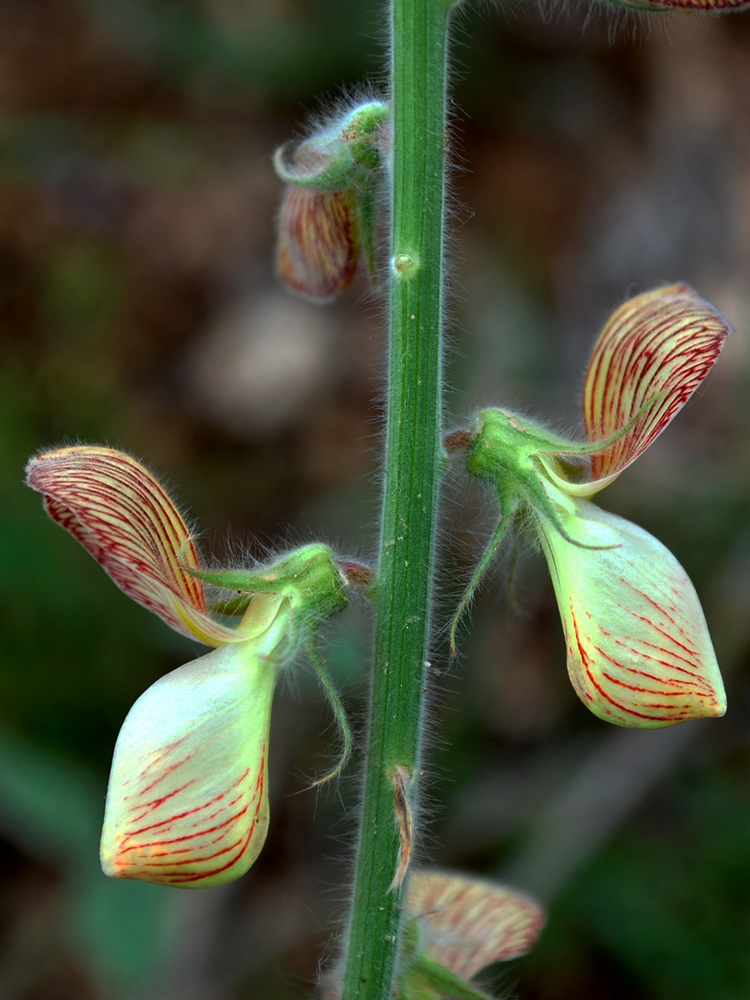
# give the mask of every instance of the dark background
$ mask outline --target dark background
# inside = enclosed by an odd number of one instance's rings
[[[0,28],[0,996],[6,1000],[288,1000],[308,995],[347,897],[358,768],[334,790],[307,791],[337,747],[326,704],[303,666],[277,693],[272,734],[270,835],[250,875],[231,886],[189,894],[103,878],[95,855],[109,760],[120,723],[134,699],[157,677],[198,652],[120,594],[83,550],[48,521],[21,479],[30,452],[65,441],[108,442],[141,457],[166,480],[204,529],[204,551],[235,562],[319,537],[365,559],[375,550],[384,343],[380,305],[361,277],[334,307],[318,308],[286,295],[273,276],[274,214],[279,192],[269,158],[313,109],[381,76],[384,18],[372,0],[1,0]],[[653,733],[610,729],[584,711],[566,679],[561,629],[543,559],[525,552],[512,613],[500,568],[480,596],[452,668],[440,639],[434,657],[439,692],[432,714],[430,816],[424,854],[438,863],[503,878],[547,901],[550,922],[535,953],[495,972],[499,990],[530,1000],[747,1000],[750,991],[750,756],[748,744],[750,625],[750,343],[750,16],[640,20],[574,13],[545,21],[532,3],[463,13],[454,48],[453,301],[447,399],[456,422],[481,404],[517,406],[569,431],[579,429],[580,392],[589,348],[607,314],[626,296],[664,281],[686,280],[721,308],[737,330],[708,382],[659,442],[600,499],[603,505],[645,526],[677,553],[700,593],[727,683],[728,716]],[[446,490],[440,608],[452,607],[493,520],[492,505],[456,471]],[[360,733],[369,655],[368,610],[358,605],[328,631],[329,656]]]

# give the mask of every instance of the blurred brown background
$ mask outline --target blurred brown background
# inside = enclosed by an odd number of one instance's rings
[[[192,894],[103,879],[95,849],[109,761],[117,730],[132,701],[154,678],[195,655],[195,648],[122,596],[87,555],[43,516],[38,499],[21,485],[24,462],[33,450],[65,441],[109,442],[141,457],[170,484],[204,529],[204,551],[236,560],[318,537],[365,559],[375,547],[383,357],[381,306],[361,281],[333,307],[317,308],[286,295],[273,277],[273,217],[279,193],[269,156],[320,103],[382,76],[383,15],[376,0],[0,0],[0,943],[0,996],[5,1000],[289,1000],[309,995],[331,931],[345,911],[357,773],[326,793],[306,790],[336,747],[328,711],[305,666],[277,694],[272,739],[271,832],[252,873],[235,885]],[[697,584],[727,681],[730,709],[725,719],[644,734],[607,728],[580,706],[565,676],[562,635],[546,568],[538,554],[524,553],[512,614],[500,568],[478,600],[459,663],[450,667],[441,637],[436,644],[429,841],[423,852],[441,865],[494,874],[539,895],[551,907],[548,927],[535,953],[495,973],[498,989],[529,1000],[747,1000],[750,990],[750,757],[748,744],[750,625],[750,16],[630,20],[617,32],[608,17],[541,19],[533,3],[463,12],[455,43],[453,304],[447,386],[452,420],[490,403],[518,406],[569,430],[578,428],[581,384],[589,347],[606,315],[627,295],[665,281],[686,280],[722,308],[737,330],[709,382],[659,442],[600,501],[652,531],[676,553]],[[492,523],[492,505],[456,472],[447,487],[440,607],[450,609]],[[329,631],[330,660],[360,728],[370,643],[366,608],[355,607]]]

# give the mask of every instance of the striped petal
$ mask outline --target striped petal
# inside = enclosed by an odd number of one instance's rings
[[[116,745],[108,790],[101,846],[101,864],[106,875],[190,888],[221,884],[241,876],[255,860],[265,840],[268,823],[267,782],[267,745],[273,692],[278,670],[272,661],[260,654],[257,640],[221,647],[161,678],[138,699],[125,720]]]
[[[574,544],[544,518],[539,519],[542,544],[549,564],[566,637],[568,674],[579,697],[596,716],[620,726],[647,728],[663,727],[696,718],[723,715],[727,707],[724,688],[700,604],[691,582],[673,555],[658,541],[636,525],[602,510],[586,500],[570,499],[560,522],[569,536],[581,545]]]
[[[409,882],[407,901],[408,910],[420,927],[422,943],[428,957],[461,978],[470,979],[488,965],[520,956],[532,948],[545,922],[545,915],[536,903],[524,896],[497,884],[468,877],[462,874],[430,871],[416,873]]]
[[[686,285],[673,284],[636,296],[617,309],[604,328],[593,350],[585,381],[583,406],[587,437],[593,442],[628,430],[612,444],[592,457],[592,479],[608,482],[636,459],[664,429],[705,378],[718,357],[730,328],[719,312]],[[594,482],[592,492],[606,484]]]
[[[355,193],[341,190],[329,191],[291,185],[285,191],[280,212],[277,257],[277,268],[279,276],[290,289],[312,300],[322,302],[330,300],[351,283],[357,267],[361,242]]]
[[[616,4],[639,10],[660,11],[676,11],[681,10],[695,12],[706,12],[719,13],[742,10],[750,7],[750,0],[613,0]]]
[[[237,640],[234,632],[211,619],[207,611],[202,583],[185,571],[184,566],[198,568],[198,556],[189,531],[181,515],[161,486],[142,465],[125,453],[107,447],[76,446],[41,453],[29,462],[26,472],[28,486],[43,494],[45,507],[50,517],[73,535],[100,564],[121,590],[134,600],[155,613],[177,631],[211,645]]]

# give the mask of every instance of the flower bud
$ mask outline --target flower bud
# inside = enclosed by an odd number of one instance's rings
[[[282,200],[278,226],[277,272],[291,290],[314,301],[329,301],[352,282],[363,247],[365,251],[371,278],[374,274],[375,208],[378,178],[390,142],[387,133],[388,105],[381,102],[369,102],[359,106],[303,142],[290,155],[285,147],[277,151],[274,162],[277,173],[288,185]]]
[[[358,264],[362,242],[356,195],[351,191],[320,191],[302,187],[289,186],[284,193],[280,210],[277,252],[277,273],[289,289],[311,300],[322,303],[329,301],[351,284]]]
[[[532,949],[545,923],[545,912],[531,899],[502,885],[454,872],[423,870],[410,876],[405,899],[406,915],[402,942],[400,981],[395,996],[400,1000],[437,1000],[441,997],[461,998],[465,1000],[492,1000],[469,981],[489,965],[519,957]],[[326,974],[323,994],[326,1000],[342,1000],[342,968],[338,966]]]

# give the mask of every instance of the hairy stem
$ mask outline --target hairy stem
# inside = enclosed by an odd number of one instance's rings
[[[378,578],[375,597],[376,629],[369,737],[355,885],[342,997],[346,1000],[382,1000],[391,996],[399,954],[404,886],[391,890],[403,848],[394,809],[394,778],[398,769],[413,776],[408,789],[415,824],[419,821],[415,802],[418,791],[438,493],[441,464],[441,358],[443,275],[443,230],[446,144],[445,100],[448,0],[391,0],[391,88],[393,127],[393,156],[391,180],[390,323],[387,445]]]

